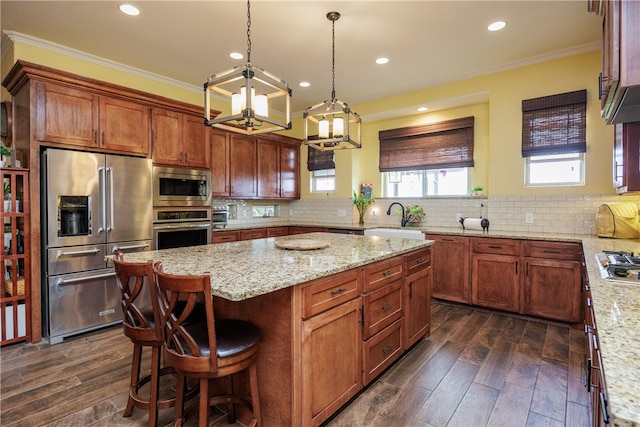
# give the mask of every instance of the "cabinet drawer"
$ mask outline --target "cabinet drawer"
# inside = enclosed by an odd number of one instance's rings
[[[364,308],[363,319],[363,339],[368,339],[395,321],[403,317],[403,309],[402,286],[405,280],[398,280],[398,281],[363,296],[363,304]]]
[[[267,228],[266,233],[266,237],[271,237],[284,236],[289,234],[289,232],[288,227],[273,227],[271,228]]]
[[[256,229],[252,230],[245,230],[240,232],[240,236],[241,240],[247,240],[263,238],[267,237],[267,233],[266,229]]]
[[[403,276],[403,257],[396,257],[391,259],[374,264],[365,268],[364,273],[364,291],[369,292],[397,280]]]
[[[519,241],[508,239],[490,239],[481,238],[472,240],[472,252],[490,254],[519,255]]]
[[[239,239],[239,233],[234,231],[232,232],[229,231],[225,232],[213,232],[212,235],[212,243],[218,243],[238,241]]]
[[[363,352],[364,376],[363,378],[364,384],[367,384],[395,361],[403,353],[403,338],[402,321],[399,320],[394,323],[370,339],[364,342]]]
[[[359,296],[361,293],[361,276],[358,271],[350,271],[330,278],[318,281],[302,289],[302,300],[303,318],[306,319]]]
[[[404,267],[406,275],[410,275],[421,270],[430,266],[431,264],[431,248],[426,248],[407,254],[404,258],[405,262]]]
[[[524,246],[524,252],[525,256],[530,257],[551,259],[560,260],[582,261],[582,252],[581,245],[576,243],[550,242],[536,241],[534,242],[526,242]]]

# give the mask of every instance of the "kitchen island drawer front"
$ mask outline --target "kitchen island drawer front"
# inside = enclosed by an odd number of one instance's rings
[[[360,296],[362,291],[360,272],[356,270],[336,275],[330,278],[317,281],[302,290],[303,318],[307,319],[317,314]]]
[[[365,268],[364,273],[364,292],[370,292],[385,285],[393,282],[403,277],[403,257],[396,257],[388,260],[379,262]]]
[[[581,261],[583,256],[581,244],[577,243],[563,242],[554,242],[533,241],[524,243],[524,255],[528,257],[562,260]]]
[[[477,238],[472,240],[472,251],[477,253],[492,254],[514,255],[519,256],[520,241],[509,239],[478,238]]]
[[[405,256],[405,274],[410,275],[430,266],[431,264],[431,248],[426,248],[421,250],[415,251]]]
[[[402,286],[405,280],[399,280],[385,287],[364,295],[363,300],[364,311],[363,316],[363,339],[368,339],[388,326],[397,320],[403,317],[404,313],[403,309]]]
[[[403,334],[402,321],[400,320],[394,323],[369,340],[365,341],[363,350],[364,384],[368,384],[371,381],[402,355],[403,351]]]

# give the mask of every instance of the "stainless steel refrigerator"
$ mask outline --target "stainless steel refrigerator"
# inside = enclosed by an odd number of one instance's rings
[[[116,284],[114,271],[105,260],[105,256],[119,250],[126,252],[152,250],[152,163],[151,159],[53,149],[46,149],[42,155],[43,180],[42,185],[43,287],[43,303],[45,330],[51,343],[61,342],[65,337],[122,321],[121,298]]]

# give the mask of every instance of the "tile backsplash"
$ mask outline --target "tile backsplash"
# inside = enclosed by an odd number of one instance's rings
[[[427,213],[422,225],[426,227],[461,227],[456,218],[460,215],[464,217],[489,218],[491,230],[555,233],[567,233],[585,235],[596,235],[595,216],[597,208],[603,203],[619,201],[633,202],[640,206],[640,196],[594,195],[556,195],[552,196],[512,196],[480,198],[460,197],[396,199],[378,198],[365,215],[365,226],[400,226],[400,216],[395,213],[398,207],[394,206],[391,216],[386,214],[389,205],[394,202],[401,202],[404,206],[419,204]],[[322,225],[357,225],[358,220],[357,213],[350,198],[316,198],[276,202],[280,207],[280,216],[272,218],[251,218],[251,211],[254,201],[248,200],[237,202],[239,213],[237,220],[229,220],[230,225],[242,226],[247,225],[265,226],[292,222]],[[241,214],[243,210],[248,212],[246,217]],[[254,202],[262,205],[265,202]]]

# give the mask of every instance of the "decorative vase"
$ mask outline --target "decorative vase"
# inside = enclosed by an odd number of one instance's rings
[[[363,211],[361,212],[359,212],[359,225],[364,225],[364,216],[365,212]]]

